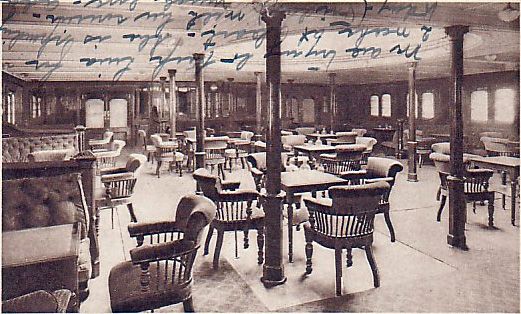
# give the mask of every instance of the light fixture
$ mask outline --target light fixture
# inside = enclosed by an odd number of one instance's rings
[[[212,92],[216,92],[218,90],[218,86],[214,83],[212,83],[211,87],[210,85],[210,89]]]
[[[511,22],[515,20],[519,17],[520,13],[519,9],[514,8],[511,4],[512,3],[508,3],[506,7],[498,13],[498,15],[499,19],[505,22]]]

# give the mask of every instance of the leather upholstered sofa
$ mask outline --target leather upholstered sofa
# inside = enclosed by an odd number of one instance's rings
[[[77,134],[73,133],[71,134],[64,134],[43,136],[31,137],[11,137],[2,139],[2,163],[23,162],[31,161],[29,156],[35,152],[45,151],[50,151],[50,156],[45,156],[45,153],[37,153],[36,159],[42,160],[43,159],[55,159],[57,156],[56,152],[51,153],[53,151],[60,151],[59,157],[63,154],[63,158],[73,156],[78,151],[77,146]]]

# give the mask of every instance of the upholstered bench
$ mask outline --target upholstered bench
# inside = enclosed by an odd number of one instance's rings
[[[21,162],[29,162],[29,154],[41,151],[51,151],[55,150],[66,151],[66,154],[73,155],[77,150],[77,134],[62,134],[60,135],[56,135],[32,137],[11,137],[2,139],[2,163]],[[44,156],[40,155],[36,158]]]

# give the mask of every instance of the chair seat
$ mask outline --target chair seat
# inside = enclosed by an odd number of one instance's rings
[[[191,293],[191,285],[187,284],[178,284],[176,281],[166,287],[161,277],[158,283],[157,272],[157,266],[154,262],[150,264],[150,287],[149,291],[142,291],[140,282],[141,270],[140,265],[132,265],[132,262],[127,261],[119,264],[112,268],[109,275],[109,291],[111,303],[111,308],[113,312],[138,312],[160,307],[184,301],[190,297]],[[158,284],[160,289],[155,290]]]
[[[156,156],[157,159],[163,161],[183,161],[184,159],[184,154],[183,154],[179,152],[172,152],[170,153],[166,153],[159,156]]]
[[[154,152],[156,151],[156,147],[153,145],[146,145],[144,149],[145,149],[146,152]]]
[[[309,213],[307,209],[305,208],[301,208],[299,209],[293,210],[293,217],[292,221],[293,225],[297,225],[307,221],[309,220]],[[287,210],[284,210],[283,213],[283,217],[287,219],[288,215]]]

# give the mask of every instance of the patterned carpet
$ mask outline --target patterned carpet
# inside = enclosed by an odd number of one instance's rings
[[[218,271],[213,269],[211,259],[198,256],[193,276],[194,280],[193,293],[194,307],[196,312],[251,312],[253,308],[257,312],[264,312],[268,310],[256,297],[248,285],[231,266],[226,259],[221,258]],[[182,303],[157,310],[156,312],[183,312]]]

